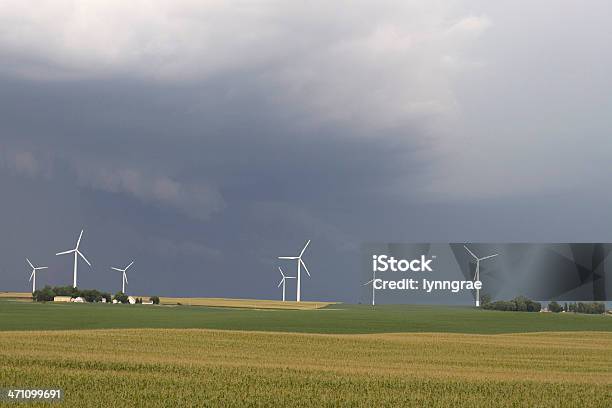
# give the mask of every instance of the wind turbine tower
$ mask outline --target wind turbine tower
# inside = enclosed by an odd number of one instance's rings
[[[126,294],[125,293],[125,284],[128,283],[127,275],[126,273],[129,268],[134,264],[134,261],[132,261],[128,266],[123,269],[120,269],[115,267],[111,267],[111,269],[120,272],[122,272],[122,293]]]
[[[308,269],[302,259],[303,254],[311,241],[308,240],[298,256],[290,257],[278,257],[278,259],[285,260],[297,260],[297,292],[296,301],[299,302],[301,301],[301,267],[303,266],[309,277],[310,275]]]
[[[32,264],[28,258],[26,258],[26,260],[29,265],[32,269],[32,272],[29,281],[32,281],[32,294],[36,289],[36,273],[39,269],[40,270],[48,269],[48,267],[36,267]]]
[[[91,264],[79,250],[80,243],[83,235],[84,230],[82,230],[79,237],[74,249],[62,252],[56,254],[56,256],[74,253],[74,259],[73,280],[73,288],[77,288],[77,276],[78,256],[80,256],[91,268]]]
[[[286,286],[286,279],[295,279],[295,277],[287,276],[283,273],[283,270],[279,267],[278,266],[279,271],[282,276],[282,278],[277,287],[280,287],[282,284],[282,301],[285,302]]]
[[[480,262],[484,260],[486,260],[497,256],[500,254],[495,254],[480,258],[475,255],[473,251],[471,251],[465,244],[464,247],[469,254],[476,260],[476,268],[474,277],[474,281],[480,281]],[[480,307],[480,296],[479,294],[480,290],[476,288],[476,299],[475,303],[476,307]]]

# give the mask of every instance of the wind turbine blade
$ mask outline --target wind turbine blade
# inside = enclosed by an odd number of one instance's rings
[[[311,241],[309,240],[308,240],[300,253],[299,258],[301,258],[304,253],[306,249],[309,245]]]
[[[278,257],[278,259],[293,260],[300,258],[298,257]]]
[[[126,272],[134,263],[134,261],[132,261],[125,269]]]
[[[375,280],[373,279],[363,284],[363,286],[366,286],[370,284]]]
[[[40,267],[34,268],[37,270],[41,270],[48,269],[48,267],[44,266],[46,267]]]
[[[32,264],[28,258],[26,258],[27,263],[29,264],[31,268],[35,268],[33,264]]]
[[[31,274],[29,281],[31,281],[34,275],[35,271],[34,270]]]
[[[73,250],[63,251],[65,252],[56,253],[56,256],[68,254],[73,253],[75,252],[74,248]]]
[[[283,277],[284,279],[285,277],[285,276],[282,269],[280,268],[282,267],[278,267],[280,273]]]
[[[123,273],[123,277],[125,281],[125,282],[129,284],[126,273],[124,271]]]
[[[296,279],[296,277],[293,277],[285,276],[285,279]]]
[[[481,261],[484,260],[492,258],[497,256],[500,254],[493,254],[495,255],[491,255],[483,258],[480,258]]]
[[[301,259],[300,257],[299,261],[305,269],[309,277],[311,276],[308,270],[308,269],[305,264]]]
[[[91,264],[80,251],[77,250],[77,252],[76,250],[77,254],[79,254],[91,268]]]
[[[465,244],[464,247],[467,251],[468,251],[470,255],[474,257],[475,259],[479,259],[478,258]]]
[[[283,284],[284,280],[284,277],[279,283],[277,287],[279,287]]]
[[[111,269],[117,271],[122,272],[124,271],[120,269],[115,267],[111,267]]]
[[[82,230],[79,237],[77,242],[75,250],[76,249],[78,249],[83,235],[84,230]]]

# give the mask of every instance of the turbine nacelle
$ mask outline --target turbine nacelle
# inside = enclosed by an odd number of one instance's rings
[[[294,279],[297,277],[290,276],[286,276],[283,271],[279,266],[278,268],[280,273],[282,277],[282,278],[279,283],[277,287],[279,287],[285,283],[286,279]]]

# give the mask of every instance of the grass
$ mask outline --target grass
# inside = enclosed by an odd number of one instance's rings
[[[4,386],[63,388],[66,392],[65,406],[232,406],[371,407],[376,406],[439,407],[459,406],[482,407],[609,407],[612,400],[612,334],[588,332],[489,335],[420,333],[414,334],[332,335],[197,330],[140,329],[128,330],[33,332],[0,332],[0,377]]]
[[[560,331],[612,331],[612,317],[599,315],[504,312],[479,310],[470,307],[414,306],[399,305],[370,307],[354,305],[335,305],[321,310],[268,310],[189,306],[114,305],[104,304],[64,304],[16,302],[5,300],[0,302],[0,331],[23,330],[55,330],[121,328],[199,328],[233,330],[347,334],[368,333],[417,332],[440,332],[485,334]]]

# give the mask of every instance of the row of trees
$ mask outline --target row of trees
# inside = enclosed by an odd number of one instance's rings
[[[54,287],[46,286],[44,288],[35,291],[32,296],[34,301],[42,302],[47,301],[53,301],[55,296],[65,296],[73,298],[81,297],[88,302],[103,302],[103,298],[108,303],[115,299],[118,303],[129,303],[128,297],[125,293],[119,292],[113,296],[109,293],[105,292],[101,292],[94,289],[81,290],[70,286],[58,286]],[[159,297],[154,296],[149,299],[155,304],[159,304]],[[142,298],[137,298],[135,303],[142,303]]]
[[[54,287],[46,286],[43,288],[33,292],[33,299],[36,301],[53,301],[55,296],[65,296],[73,298],[80,297],[89,302],[102,302],[102,299],[106,299],[107,302],[111,302],[112,298],[110,293],[98,291],[94,289],[81,290],[70,286],[58,286]]]
[[[541,304],[530,299],[524,296],[519,296],[509,301],[498,301],[492,302],[490,297],[486,295],[481,297],[481,306],[483,309],[494,310],[508,311],[531,312],[539,312],[541,309]]]
[[[582,302],[574,303],[565,303],[563,306],[555,301],[549,303],[548,308],[550,312],[558,313],[563,311],[568,312],[580,313],[591,314],[601,314],[605,313],[605,304],[601,302],[590,302],[586,303]]]

